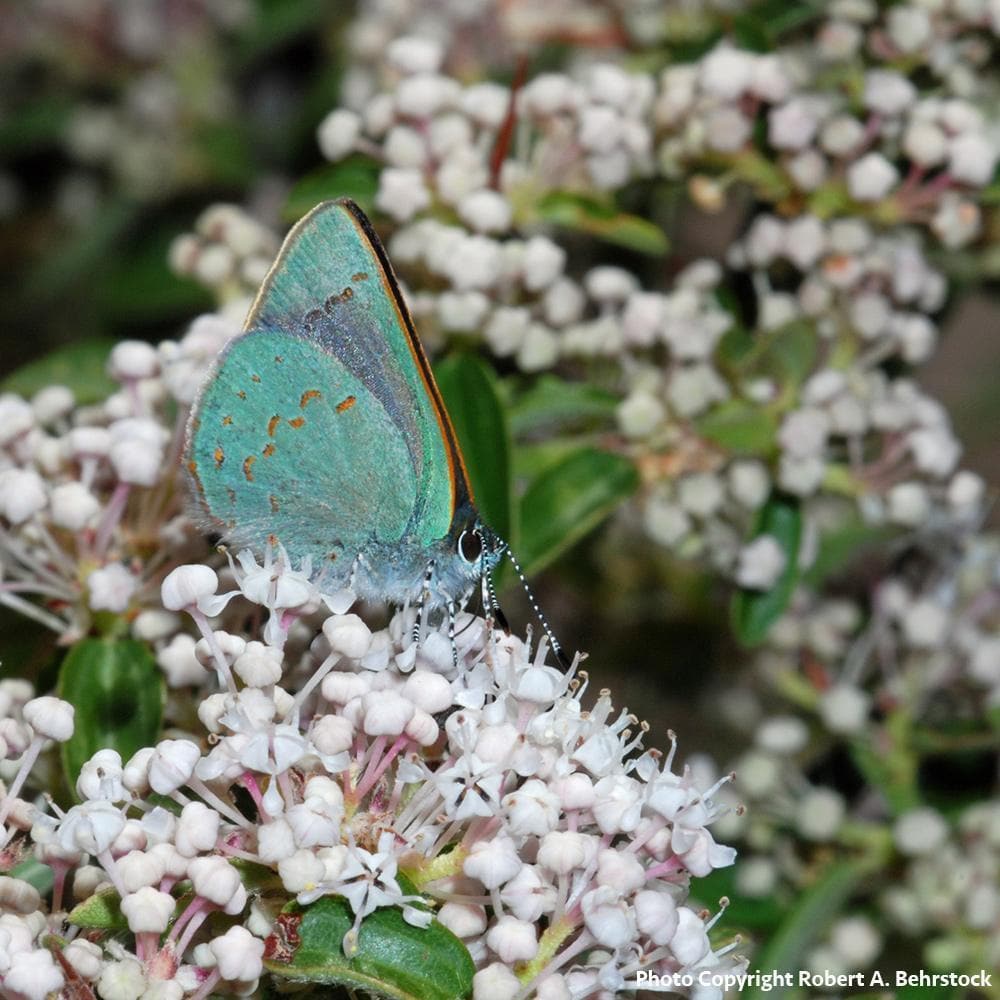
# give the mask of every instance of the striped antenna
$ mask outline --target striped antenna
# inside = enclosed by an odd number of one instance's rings
[[[514,554],[508,546],[507,554],[522,585],[537,618],[549,640],[553,652],[563,666],[568,670],[572,665],[555,636],[545,617],[538,606],[536,599]]]

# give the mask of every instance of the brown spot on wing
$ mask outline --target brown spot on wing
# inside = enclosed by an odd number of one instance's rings
[[[214,451],[213,455],[215,463],[217,469],[221,468],[225,459],[224,450],[219,446],[217,446]]]
[[[246,392],[243,390],[239,390],[236,394],[240,399],[244,400],[248,397],[247,396]]]
[[[357,401],[355,395],[350,395],[336,405],[336,411],[342,413],[354,406]]]
[[[266,457],[271,457],[275,451],[275,447],[274,443],[269,443],[262,449],[262,454]]]
[[[230,502],[234,505],[237,503],[238,496],[235,490],[231,487],[227,487],[227,492]]]
[[[229,426],[233,424],[233,419],[231,415],[227,415],[222,418],[222,426]]]
[[[324,311],[329,314],[338,304],[348,301],[353,297],[353,289],[349,286],[342,290],[339,294],[334,294],[328,297],[324,304]]]
[[[193,458],[187,462],[188,471],[193,475],[197,475],[197,463]]]
[[[280,511],[280,507],[278,499],[273,493],[269,497],[270,506],[273,513],[277,513]]]
[[[270,533],[267,538],[268,542],[272,547],[276,547],[278,544],[278,540],[276,534]]]
[[[259,374],[251,374],[251,380],[255,383],[259,384],[261,382],[261,378]]]
[[[277,364],[283,363],[283,356],[277,355],[275,355],[274,359],[275,363],[279,363]]]
[[[300,416],[295,418],[288,420],[289,425],[294,428],[297,429],[301,428],[305,422],[305,418]]]
[[[351,280],[357,282],[364,281],[368,279],[368,274],[365,272],[357,272],[352,275]]]
[[[305,409],[306,405],[313,399],[320,399],[322,394],[319,390],[311,389],[303,393],[300,399],[300,408]]]
[[[281,419],[280,415],[275,414],[270,419],[267,426],[267,430],[268,436],[273,437],[277,427]]]
[[[256,462],[257,457],[252,455],[245,458],[243,465],[243,470],[245,477],[248,482],[252,482],[253,480],[252,466]]]

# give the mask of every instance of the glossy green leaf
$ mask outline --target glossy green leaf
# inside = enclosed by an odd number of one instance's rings
[[[0,384],[0,389],[29,397],[48,385],[63,385],[72,389],[79,403],[88,404],[104,399],[115,390],[116,384],[107,373],[106,368],[110,351],[116,342],[109,339],[94,339],[75,342],[54,350],[44,356],[21,367],[6,377]]]
[[[286,907],[266,945],[264,965],[273,975],[300,982],[337,984],[394,1000],[462,1000],[470,996],[475,966],[463,943],[435,919],[426,929],[407,924],[400,908],[380,908],[364,919],[360,926],[357,955],[347,959],[341,942],[354,923],[354,914],[344,898],[327,896],[305,908],[293,903]]]
[[[63,764],[68,783],[73,786],[82,766],[97,750],[108,748],[117,750],[125,761],[141,747],[152,745],[159,736],[164,694],[162,675],[149,648],[143,643],[133,639],[87,638],[76,643],[67,654],[60,668],[59,696],[73,704],[76,710],[73,736],[62,745]]]
[[[534,480],[545,472],[567,459],[588,443],[586,436],[574,435],[551,438],[530,444],[516,445],[513,451],[513,473],[516,482],[526,484]]]
[[[372,214],[374,199],[378,187],[379,167],[374,160],[359,154],[354,154],[336,163],[326,165],[303,178],[292,189],[284,208],[285,219],[296,222],[322,201],[345,197],[352,198],[367,214]]]
[[[521,531],[517,554],[526,572],[533,573],[552,562],[560,554],[586,535],[636,491],[639,481],[635,465],[627,458],[594,448],[582,448],[541,474],[529,487],[521,501]]]
[[[538,431],[546,431],[609,422],[613,419],[621,397],[597,386],[583,382],[572,382],[550,374],[544,374],[534,380],[526,391],[515,396],[508,409],[512,434],[519,436]]]
[[[68,915],[69,922],[81,928],[111,931],[128,930],[128,923],[121,911],[120,905],[121,901],[116,890],[108,889],[94,895],[85,900],[74,908]]]
[[[802,517],[798,502],[786,496],[773,496],[765,505],[758,515],[752,538],[767,534],[773,536],[779,544],[786,558],[785,568],[775,584],[767,591],[738,590],[733,597],[732,618],[737,637],[745,646],[755,646],[763,641],[770,628],[786,609],[793,593],[799,577],[798,557],[802,532]]]
[[[786,908],[784,920],[775,932],[768,936],[754,960],[752,968],[763,972],[796,973],[800,969],[808,968],[807,953],[816,945],[852,894],[867,876],[867,868],[859,862],[834,862],[813,885],[800,894],[791,908]],[[766,1000],[774,995],[760,986],[749,986],[743,993],[743,1000]]]
[[[695,421],[695,428],[701,436],[732,454],[760,456],[766,455],[774,450],[777,431],[777,418],[773,413],[738,399],[731,399],[714,408]]]
[[[435,366],[434,373],[459,440],[478,508],[485,522],[504,539],[512,537],[511,499],[511,471],[509,434],[505,412],[500,400],[493,370],[472,354],[454,354],[445,358]]]
[[[664,254],[669,249],[669,241],[662,228],[647,219],[619,211],[611,199],[600,199],[579,193],[557,191],[545,195],[535,207],[540,218],[547,222],[582,232],[613,244],[646,254],[657,256]]]

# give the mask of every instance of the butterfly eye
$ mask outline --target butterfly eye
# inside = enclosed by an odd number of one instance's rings
[[[478,531],[472,531],[464,530],[461,534],[458,541],[458,551],[463,560],[470,564],[474,564],[481,556],[483,549],[483,545],[481,536]]]

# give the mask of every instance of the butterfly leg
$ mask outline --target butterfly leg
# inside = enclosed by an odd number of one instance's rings
[[[426,565],[420,597],[416,607],[416,616],[413,627],[412,638],[414,644],[419,644],[423,631],[426,605],[430,595],[435,566],[435,562],[432,560]]]
[[[455,639],[456,635],[456,606],[454,601],[448,601],[447,605],[448,623],[448,636],[451,648],[453,665],[457,671],[459,662],[457,647]]]

